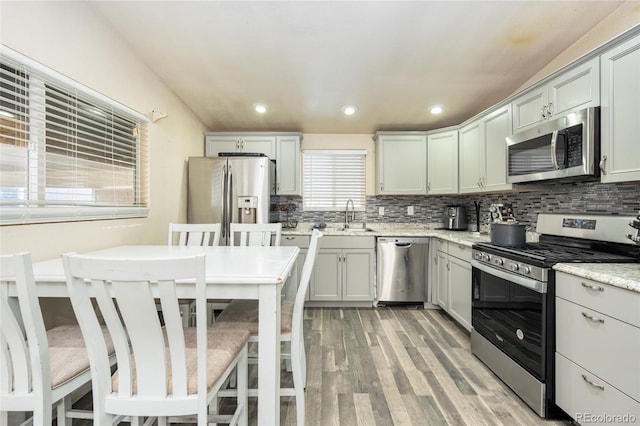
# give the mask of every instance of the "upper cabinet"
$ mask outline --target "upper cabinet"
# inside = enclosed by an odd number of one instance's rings
[[[427,138],[425,134],[415,133],[384,133],[376,134],[376,155],[377,159],[376,176],[376,191],[377,195],[398,194],[427,195]]]
[[[512,189],[513,185],[506,182],[506,169],[507,165],[506,154],[506,137],[511,134],[511,114],[510,105],[506,105],[476,120],[459,130],[459,193],[471,193],[504,190]]]
[[[300,140],[300,135],[290,135],[286,136],[276,136],[277,151],[276,172],[277,186],[276,190],[278,195],[301,195],[301,175],[300,171],[301,167]]]
[[[601,181],[607,183],[611,182],[634,181],[640,180],[640,144],[637,139],[640,134],[640,36],[636,36],[604,53],[601,57],[602,80],[601,85],[602,95],[601,118]]]
[[[205,133],[205,156],[217,156],[221,152],[233,152],[260,153],[264,154],[271,159],[277,159],[276,146],[276,136],[270,135],[263,135],[235,134],[223,133],[219,134],[213,133]]]
[[[205,134],[205,157],[217,156],[221,152],[252,153],[261,153],[276,161],[276,191],[278,195],[301,195],[301,154],[300,147],[301,137],[300,133],[277,133],[273,132],[265,133],[244,133],[210,132]]]
[[[512,101],[513,121],[513,133],[531,128],[544,121],[569,112],[573,110],[600,105],[600,70],[598,58],[593,58],[587,62],[570,69],[543,85],[526,92]]]
[[[446,194],[454,194],[458,192],[458,132],[454,130],[427,135],[427,157],[428,161],[427,174],[427,191],[429,195]]]

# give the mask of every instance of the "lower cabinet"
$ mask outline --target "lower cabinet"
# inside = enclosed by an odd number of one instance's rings
[[[432,287],[436,288],[435,297],[436,303],[449,314],[461,325],[467,330],[471,331],[471,248],[464,245],[437,239],[435,243],[436,247],[432,264],[434,271],[432,275]]]
[[[315,262],[308,293],[307,300],[317,302],[340,302],[341,307],[346,302],[373,302],[374,295],[375,263],[375,237],[357,236],[325,236],[320,241],[320,247]],[[294,295],[297,288],[310,239],[308,236],[296,236],[284,235],[282,239],[281,245],[295,245],[301,248],[294,271],[285,285],[283,296],[289,298]],[[291,279],[295,276],[295,282]]]
[[[285,284],[282,294],[282,298],[293,301],[295,299],[302,272],[302,270],[306,256],[307,250],[310,243],[310,236],[297,236],[285,235],[287,236],[282,236],[281,245],[286,246],[296,246],[300,248],[300,251],[298,257],[290,275]],[[307,294],[304,300],[309,300],[309,290],[307,290]]]
[[[628,424],[640,421],[640,364],[637,357],[640,352],[640,294],[557,271],[556,276],[556,382],[555,386],[556,404],[581,424]]]

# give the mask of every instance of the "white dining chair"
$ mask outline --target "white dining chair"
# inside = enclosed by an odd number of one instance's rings
[[[160,424],[185,420],[183,416],[196,416],[198,425],[206,425],[211,421],[247,425],[247,341],[250,334],[245,330],[222,330],[208,327],[206,315],[205,255],[196,256],[133,260],[101,258],[74,254],[63,255],[63,263],[72,305],[87,344],[92,376],[95,425],[114,424],[125,418],[136,424],[157,416]],[[237,407],[233,415],[210,417],[209,410],[217,412],[216,408],[209,406],[230,373],[237,368]],[[176,280],[189,280],[194,282],[196,299],[196,327],[183,327],[180,317],[176,289]],[[107,361],[104,338],[99,332],[98,315],[91,302],[93,297],[113,339],[117,362],[117,371],[112,375]],[[164,328],[156,312],[156,298],[160,299],[164,316]]]
[[[303,314],[305,298],[319,246],[319,238],[323,237],[320,231],[314,229],[303,267],[299,284],[294,301],[283,300],[281,304],[281,324],[280,343],[289,341],[291,350],[290,354],[282,354],[283,359],[288,357],[291,359],[294,388],[280,388],[281,396],[294,396],[296,400],[297,426],[303,426],[305,417],[304,389],[306,385],[306,357],[304,348],[303,321]],[[216,328],[225,329],[245,329],[251,332],[250,342],[258,342],[258,302],[250,300],[234,300],[220,315],[216,321]],[[257,396],[256,390],[250,388],[249,396]]]
[[[218,246],[220,241],[221,223],[193,224],[170,223],[168,234],[168,245],[189,246]],[[180,306],[184,326],[194,326],[195,303],[181,301]],[[213,311],[216,309],[223,309],[231,300],[220,300],[218,301],[210,301],[208,307],[208,311],[211,312],[209,319],[210,325],[214,320]]]
[[[280,246],[281,239],[282,223],[253,224],[240,223],[230,223],[230,246]]]
[[[72,418],[91,418],[91,412],[72,409],[72,394],[78,391],[89,392],[91,380],[88,354],[78,325],[62,325],[46,331],[36,291],[30,254],[0,255],[0,425],[8,425],[9,412],[32,412],[31,423],[35,425],[51,425],[54,406],[58,425],[70,425]],[[105,351],[109,355],[113,355],[113,345],[107,340]],[[8,296],[10,287],[17,293],[17,299]],[[107,356],[107,364],[112,366],[114,359]],[[104,332],[104,328],[99,328],[98,333]]]

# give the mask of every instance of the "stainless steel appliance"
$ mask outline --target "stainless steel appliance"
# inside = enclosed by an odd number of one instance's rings
[[[422,304],[429,301],[430,293],[427,288],[428,282],[428,270],[429,238],[377,238],[377,281],[375,307],[379,304],[400,303],[411,303]]]
[[[445,211],[444,228],[451,230],[466,230],[468,225],[466,209],[464,206],[456,205],[446,206]]]
[[[188,158],[188,186],[187,217],[188,223],[222,223],[220,244],[228,246],[230,223],[270,223],[270,196],[275,194],[275,164],[268,157],[253,154],[248,156],[192,157]]]
[[[536,231],[541,234],[538,243],[530,243],[521,248],[502,247],[489,243],[473,244],[472,277],[472,319],[471,348],[473,353],[507,384],[541,417],[554,417],[556,408],[554,402],[555,300],[555,277],[553,265],[560,262],[569,263],[613,263],[640,262],[640,248],[630,243],[625,234],[630,216],[603,216],[560,214],[539,214]]]
[[[574,112],[547,122],[527,131],[506,138],[507,148],[507,182],[512,183],[525,182],[574,176],[587,175],[597,176],[601,173],[596,159],[600,157],[600,107],[593,107]]]

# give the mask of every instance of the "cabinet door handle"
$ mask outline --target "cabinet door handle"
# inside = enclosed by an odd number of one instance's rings
[[[607,155],[603,155],[599,165],[601,172],[602,175],[606,175],[607,173],[606,169],[605,168],[605,163],[607,159]]]
[[[284,238],[287,240],[293,240],[296,238],[294,237],[288,236]]]
[[[547,107],[545,104],[542,108],[542,119],[546,118],[547,117],[546,113]]]
[[[438,264],[438,259],[436,256],[434,259],[434,264]]]
[[[383,182],[380,182],[380,191],[383,191]]]
[[[447,262],[446,267],[447,265],[447,269],[449,272],[450,268],[450,262]]]
[[[585,288],[589,290],[604,292],[604,287],[588,284],[584,282],[581,282],[581,285]]]
[[[582,374],[582,376],[583,380],[591,386],[602,391],[604,391],[604,386],[599,384],[597,384],[590,380],[586,375]]]
[[[550,101],[547,107],[547,112],[549,117],[553,114],[552,105],[554,104],[551,102]]]
[[[582,316],[587,319],[591,321],[599,323],[603,323],[605,322],[604,319],[600,318],[597,318],[586,313],[587,312],[582,312]]]

